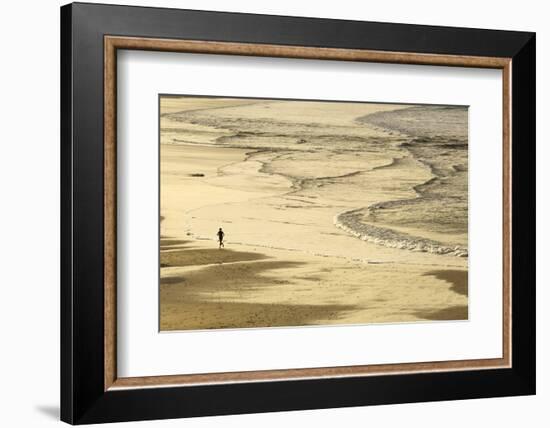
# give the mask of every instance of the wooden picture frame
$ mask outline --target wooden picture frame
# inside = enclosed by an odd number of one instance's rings
[[[61,264],[61,384],[62,420],[74,424],[378,404],[531,394],[535,393],[535,184],[535,34],[529,33],[240,14],[84,4],[75,3],[61,8],[61,130],[62,251]],[[121,378],[116,374],[116,52],[120,49],[295,58],[490,68],[503,70],[503,287],[502,358],[470,360],[182,375]]]

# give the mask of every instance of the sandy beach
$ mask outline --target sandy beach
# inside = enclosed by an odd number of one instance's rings
[[[427,115],[452,118],[461,112],[423,109],[400,105],[353,103],[329,103],[217,98],[167,97],[161,99],[160,191],[161,227],[160,330],[167,331],[198,329],[461,320],[468,318],[467,265],[467,211],[462,196],[467,167],[459,128],[451,136],[414,134],[409,124]],[[216,233],[221,226],[225,233],[225,249],[218,249]],[[421,138],[431,138],[428,144],[406,147]]]

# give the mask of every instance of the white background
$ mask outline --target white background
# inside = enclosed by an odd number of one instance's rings
[[[40,427],[58,425],[59,386],[59,58],[59,1],[29,1],[4,3],[0,15],[2,40],[0,149],[0,190],[2,194],[2,208],[0,212],[0,306],[0,323],[2,334],[0,361],[1,425],[9,427]],[[550,298],[548,261],[550,254],[546,242],[550,240],[548,187],[550,171],[547,165],[550,156],[548,119],[549,74],[550,29],[547,22],[549,14],[543,1],[525,0],[521,2],[464,0],[445,4],[439,1],[412,1],[360,2],[353,0],[341,0],[337,2],[298,2],[294,0],[273,0],[262,2],[227,0],[152,1],[125,1],[133,4],[336,18],[537,31],[538,77],[537,116],[538,166],[537,241],[538,281],[537,328],[538,350],[538,396],[344,409],[323,410],[137,423],[131,423],[123,426],[195,427],[366,426],[446,427],[492,426],[507,427],[542,427],[548,425],[548,405],[550,401],[550,369],[549,365],[550,318],[544,304]]]
[[[288,59],[236,57],[157,52],[125,51],[118,54],[118,140],[118,256],[117,260],[118,320],[118,375],[124,377],[276,369],[494,358],[502,357],[502,266],[493,255],[502,253],[502,167],[502,90],[502,72],[498,70],[387,64],[351,63]],[[269,329],[232,329],[158,334],[158,205],[150,202],[158,200],[158,93],[183,93],[203,95],[245,96],[335,100],[468,105],[469,109],[469,181],[474,184],[469,188],[469,321],[465,321]],[[487,159],[495,160],[487,169]],[[222,68],[224,79],[218,79]]]

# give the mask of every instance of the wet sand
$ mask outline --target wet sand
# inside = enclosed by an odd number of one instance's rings
[[[278,123],[268,122],[273,115],[240,100],[238,106],[222,100],[214,111],[202,99],[200,107],[208,112],[186,116],[195,104],[171,101],[161,120],[161,177],[161,240],[160,329],[166,331],[194,329],[404,322],[467,319],[467,257],[398,248],[360,239],[335,225],[335,218],[341,213],[356,208],[358,199],[365,206],[384,200],[415,197],[413,187],[432,178],[430,169],[398,148],[404,136],[367,124],[356,130],[355,118],[377,111],[375,105],[364,105],[351,112],[338,105],[331,113],[331,126],[347,136],[355,133],[357,141],[384,140],[387,144],[383,150],[351,152],[315,147],[329,130],[304,131],[305,135],[320,134],[302,143],[302,129],[318,119],[314,110],[304,117],[292,110],[293,105],[263,105],[277,110]],[[235,133],[225,125],[230,120],[240,120],[239,129],[246,129],[260,121],[263,130],[282,136],[265,144],[257,132],[235,139]],[[461,234],[450,238],[440,226],[434,233],[413,227],[395,227],[401,233],[415,233],[425,239],[464,242]],[[222,226],[226,234],[226,248],[218,250],[215,233]],[[280,132],[288,116],[290,132]],[[404,159],[393,166],[395,157]]]
[[[246,251],[211,248],[214,243],[193,242],[189,247],[181,246],[177,249],[163,247],[161,255],[161,330],[286,326],[371,323],[380,322],[407,322],[425,320],[467,319],[467,297],[463,294],[467,287],[467,273],[461,269],[433,271],[433,267],[420,265],[370,264],[342,259],[302,254],[281,250],[250,248]]]

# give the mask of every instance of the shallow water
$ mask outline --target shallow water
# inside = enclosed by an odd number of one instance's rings
[[[400,145],[416,159],[430,168],[433,178],[420,185],[414,187],[417,197],[406,200],[384,202],[369,207],[365,214],[364,221],[383,224],[395,227],[404,227],[443,233],[448,235],[447,239],[442,239],[442,245],[437,249],[437,244],[419,241],[419,245],[425,245],[437,251],[453,251],[458,255],[467,256],[468,197],[468,112],[466,107],[433,106],[418,106],[403,110],[378,113],[359,118],[358,122],[376,125],[391,130],[397,130],[409,136],[410,140]]]
[[[205,238],[222,221],[239,225],[237,240],[241,243],[299,250],[313,250],[334,255],[331,246],[330,228],[356,238],[390,248],[462,256],[467,256],[467,186],[468,168],[467,109],[462,107],[377,105],[373,104],[222,99],[218,98],[166,98],[161,105],[167,106],[161,113],[161,143],[241,148],[249,150],[244,161],[230,163],[218,169],[216,175],[197,178],[219,188],[238,185],[239,190],[262,193],[261,197],[223,205],[215,215],[211,209],[195,210],[189,217],[189,230],[196,238]]]

